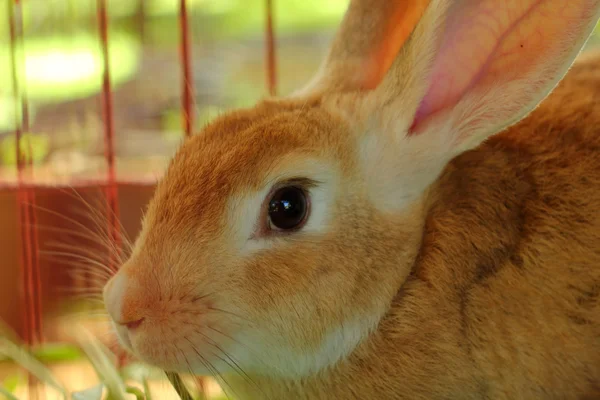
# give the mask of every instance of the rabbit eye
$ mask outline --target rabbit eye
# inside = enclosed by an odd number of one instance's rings
[[[272,196],[269,202],[268,208],[269,228],[276,230],[288,231],[300,229],[307,220],[309,205],[307,193],[300,187],[296,186],[287,186],[277,190]]]

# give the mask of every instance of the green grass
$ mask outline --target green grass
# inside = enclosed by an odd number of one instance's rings
[[[22,386],[27,383],[27,372],[33,376],[48,387],[59,393],[63,399],[84,400],[130,400],[134,398],[138,400],[152,400],[156,398],[151,391],[148,384],[149,377],[155,378],[158,372],[154,369],[140,364],[132,364],[120,369],[115,367],[115,356],[85,328],[76,326],[78,346],[63,344],[49,344],[29,350],[20,342],[12,332],[0,325],[0,361],[12,361],[22,368],[0,383],[0,399],[19,400],[14,394],[17,387]],[[75,360],[91,363],[101,383],[81,391],[69,393],[64,386],[53,374],[48,366],[49,364]],[[186,387],[178,374],[168,373],[166,377],[179,395],[182,400],[199,400],[204,399],[203,395],[190,390]],[[142,388],[131,386],[125,382],[138,382]],[[224,400],[224,398],[216,398],[212,400]],[[161,373],[163,380],[166,374]]]

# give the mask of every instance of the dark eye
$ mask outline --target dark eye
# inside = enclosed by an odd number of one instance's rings
[[[271,198],[269,202],[268,214],[271,227],[281,230],[293,230],[298,229],[306,222],[308,211],[308,202],[306,193],[302,188],[295,186],[287,186],[276,191]]]

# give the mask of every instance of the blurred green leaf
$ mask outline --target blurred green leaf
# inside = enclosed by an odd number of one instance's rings
[[[18,374],[14,374],[7,377],[4,381],[2,385],[2,387],[10,392],[14,392],[19,384],[23,382],[23,378],[22,376]]]
[[[142,384],[144,389],[144,392],[146,396],[146,400],[152,400],[153,397],[148,383],[148,379],[144,377],[142,380]]]
[[[63,395],[66,400],[67,397],[67,392],[62,384],[56,379],[48,368],[22,347],[5,338],[0,338],[0,356],[5,356],[13,360],[41,381],[59,391]]]
[[[143,392],[139,389],[135,387],[129,386],[126,388],[126,392],[131,394],[135,395],[136,399],[139,400],[145,400],[145,396]]]
[[[4,388],[0,387],[0,397],[3,397],[8,400],[20,400],[15,396],[11,393],[11,392]]]
[[[109,350],[86,329],[82,326],[75,326],[77,332],[76,337],[81,347],[88,357],[98,376],[108,390],[109,398],[117,400],[127,400],[127,396],[125,384],[121,378],[118,370],[115,366],[115,361],[110,359],[112,355]]]
[[[44,363],[70,361],[80,360],[83,356],[81,352],[77,347],[67,344],[55,343],[57,344],[50,343],[46,343],[30,350],[30,354],[41,362]],[[0,355],[0,362],[8,359],[8,357]]]
[[[72,397],[73,400],[101,400],[103,392],[104,386],[103,384],[99,384],[89,388],[81,391],[73,392]]]
[[[25,164],[31,159],[34,164],[38,164],[46,158],[49,152],[50,144],[49,135],[41,134],[24,133],[21,137],[19,148]],[[17,164],[16,153],[16,138],[14,135],[10,135],[2,140],[0,144],[0,152],[2,159],[1,161],[3,165],[14,166]]]
[[[43,362],[55,362],[72,361],[81,359],[83,355],[77,347],[69,344],[53,343],[47,343],[37,348],[33,348],[32,352],[36,358]]]

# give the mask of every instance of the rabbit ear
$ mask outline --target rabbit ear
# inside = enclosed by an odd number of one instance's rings
[[[376,5],[367,0],[352,2],[327,60],[317,77],[304,93],[321,91],[326,104],[349,120],[351,127],[362,131],[365,143],[360,143],[372,195],[389,206],[396,206],[422,192],[439,174],[449,160],[458,154],[476,146],[487,138],[523,118],[548,94],[565,74],[591,33],[600,15],[600,0],[433,0],[429,2],[381,1]],[[395,58],[388,69],[392,54]]]
[[[294,95],[303,95],[333,91],[341,92],[347,90],[372,89],[378,86],[392,65],[399,51],[419,21],[431,0],[351,0],[347,11],[327,56],[318,73],[308,85]]]
[[[428,89],[422,99],[413,120],[411,134],[425,134],[432,130],[444,129],[449,134],[455,133],[454,143],[463,149],[477,144],[487,137],[520,120],[533,109],[554,87],[567,71],[592,31],[599,17],[600,0],[459,0],[451,2],[446,14],[439,45],[436,49],[428,49],[434,59],[428,75]]]

